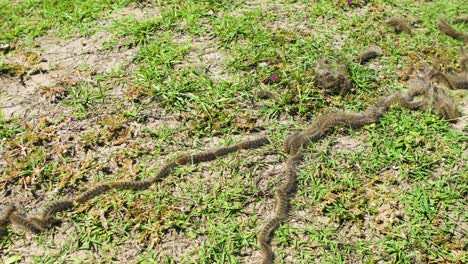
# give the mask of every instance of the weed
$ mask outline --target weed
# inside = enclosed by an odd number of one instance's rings
[[[65,104],[72,106],[76,109],[77,113],[77,117],[85,116],[93,106],[94,106],[98,103],[104,102],[105,96],[105,88],[99,84],[95,86],[89,83],[81,82],[74,86],[70,87],[67,91],[69,96],[65,100]]]

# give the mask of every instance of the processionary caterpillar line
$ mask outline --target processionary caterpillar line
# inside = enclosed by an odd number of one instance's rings
[[[185,165],[190,163],[195,164],[214,160],[225,155],[244,149],[251,149],[258,148],[269,143],[269,139],[265,135],[255,139],[243,141],[232,146],[218,148],[198,153],[190,154],[183,154],[179,156],[174,160],[170,160],[163,165],[156,175],[148,179],[131,181],[119,181],[112,183],[101,183],[94,186],[70,199],[63,199],[52,203],[46,206],[38,216],[26,217],[17,212],[17,208],[12,205],[6,207],[0,218],[0,228],[5,226],[10,223],[20,227],[32,233],[36,234],[46,230],[51,226],[54,221],[53,216],[57,213],[70,209],[89,200],[99,196],[113,189],[120,190],[143,190],[149,188],[150,186],[168,176],[171,170],[178,166]]]
[[[437,26],[440,31],[449,36],[456,39],[466,41],[464,42],[468,41],[468,34],[466,34],[457,30],[446,22],[445,20],[439,19],[441,20],[437,21]],[[462,18],[460,21],[456,21],[459,22],[464,22],[464,20]]]
[[[398,92],[382,98],[361,113],[343,112],[326,113],[316,118],[312,124],[301,131],[292,133],[284,142],[284,149],[288,156],[283,181],[277,189],[275,197],[276,205],[273,215],[260,231],[258,237],[258,245],[263,255],[262,263],[274,263],[274,254],[270,242],[275,231],[282,222],[289,216],[289,198],[295,191],[297,176],[297,167],[303,156],[302,149],[310,143],[319,139],[332,129],[341,126],[356,129],[369,124],[376,123],[385,112],[393,105],[414,110],[429,110],[442,117],[451,120],[455,120],[459,114],[454,100],[445,93],[444,89],[437,86],[432,82],[433,78],[438,78],[444,82],[452,89],[462,88],[466,89],[467,77],[467,57],[464,53],[461,63],[464,72],[460,75],[447,75],[432,71],[427,71],[412,83],[406,92]],[[256,139],[243,141],[234,145],[191,154],[185,153],[180,155],[164,164],[156,175],[147,179],[130,181],[119,181],[112,183],[100,183],[73,197],[60,200],[47,205],[38,216],[27,217],[18,212],[14,205],[8,205],[0,216],[0,228],[13,224],[33,233],[39,233],[45,231],[53,222],[55,214],[72,208],[89,200],[104,194],[112,190],[144,190],[168,176],[174,168],[185,165],[211,161],[228,154],[244,149],[251,149],[258,148],[270,142],[266,136],[262,136]],[[338,86],[342,94],[346,93],[351,86],[351,82],[346,79],[346,69],[338,63],[327,63],[328,69],[318,69],[318,73],[323,72],[323,86],[326,88]],[[441,19],[437,24],[439,30],[452,37],[466,41],[468,39],[468,35],[459,32]],[[387,22],[393,26],[397,32],[411,32],[408,25],[407,21],[400,19],[391,19]],[[370,49],[360,57],[359,62],[364,63],[379,55],[379,51]],[[467,18],[459,18],[458,23],[466,22]],[[419,95],[422,99],[416,99]]]
[[[431,73],[427,70],[423,77],[412,83],[412,87],[405,92],[401,93],[396,93],[382,98],[372,105],[368,107],[366,111],[360,113],[342,112],[328,113],[318,117],[311,125],[300,132],[295,132],[285,140],[284,148],[289,157],[286,165],[285,178],[276,191],[276,208],[270,220],[264,225],[259,234],[258,239],[258,245],[263,255],[262,264],[269,264],[274,263],[274,254],[271,245],[271,240],[274,232],[283,221],[287,218],[289,211],[289,197],[293,192],[296,182],[296,167],[300,162],[303,156],[302,149],[308,144],[319,139],[334,127],[344,126],[356,129],[368,124],[376,123],[382,115],[393,105],[397,105],[401,107],[416,110],[430,110],[444,118],[450,119],[454,119],[458,117],[459,113],[452,98],[447,95],[442,88],[436,87],[431,81]],[[422,96],[423,100],[414,100],[418,96]]]
[[[275,230],[287,218],[289,211],[289,196],[294,193],[297,175],[296,168],[303,158],[302,149],[308,144],[319,139],[332,129],[339,126],[349,127],[354,129],[377,122],[382,115],[393,105],[415,110],[430,110],[441,117],[453,120],[460,116],[454,100],[445,93],[444,89],[437,86],[432,82],[434,75],[433,71],[426,71],[423,75],[412,82],[410,88],[405,92],[398,92],[382,98],[361,113],[343,112],[326,113],[320,116],[309,126],[299,132],[292,133],[284,142],[284,149],[289,156],[286,164],[285,177],[275,193],[276,207],[273,215],[260,231],[258,238],[258,245],[264,257],[262,263],[274,263],[274,254],[270,243]],[[144,190],[169,175],[170,171],[176,167],[190,164],[196,164],[214,160],[222,156],[244,149],[251,149],[258,148],[270,142],[266,136],[262,136],[256,139],[243,141],[231,146],[223,147],[192,154],[184,153],[165,163],[160,169],[156,175],[145,180],[125,181],[119,181],[112,183],[101,183],[94,186],[72,198],[63,199],[52,203],[46,206],[38,216],[26,217],[17,211],[16,207],[12,205],[6,207],[0,218],[0,228],[11,223],[35,234],[45,231],[55,222],[53,218],[56,213],[69,209],[101,195],[111,190]],[[423,98],[420,100],[415,100],[418,96]]]

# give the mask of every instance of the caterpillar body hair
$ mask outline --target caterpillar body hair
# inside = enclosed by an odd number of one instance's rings
[[[384,113],[388,110],[388,108],[387,106],[379,105],[371,105],[367,110],[369,113],[377,118],[378,118],[382,117]]]
[[[51,224],[53,224],[52,223],[51,219],[43,219],[45,218],[34,216],[36,217],[32,217],[28,218],[28,221],[33,224],[41,227],[45,229],[45,227]]]
[[[251,140],[247,140],[239,143],[232,146],[216,148],[214,149],[192,154],[181,154],[175,158],[175,163],[178,165],[184,165],[190,162],[196,164],[203,162],[211,161],[217,159],[217,158],[239,150],[257,148],[269,143],[269,139],[264,136],[259,138]]]
[[[450,120],[448,121],[453,121],[461,115],[458,109],[454,100],[445,93],[444,89],[436,87],[431,87],[430,91],[430,96],[435,99],[427,101],[425,105],[423,105],[422,109],[431,111],[436,114],[443,118]]]
[[[444,84],[451,89],[456,89],[453,84],[453,81],[449,79],[448,75],[441,72],[437,70],[434,70],[431,74],[431,78],[433,78],[437,81]]]
[[[105,193],[111,189],[110,185],[103,183],[105,184],[100,184],[88,190],[81,194],[73,200],[75,204],[80,204],[89,200],[95,197]]]
[[[381,56],[381,51],[379,48],[375,47],[372,47],[363,52],[359,58],[359,63],[362,65],[367,63],[371,60],[380,56]]]
[[[152,184],[152,182],[144,180],[142,181],[119,181],[111,184],[111,187],[116,189],[123,190],[135,190],[135,191],[148,189]]]
[[[456,24],[459,23],[467,23],[468,21],[468,16],[463,16],[465,17],[460,17],[453,20],[452,22]]]
[[[295,154],[290,156],[286,164],[286,180],[282,186],[281,187],[284,191],[288,195],[293,192],[296,187],[297,173],[296,167],[303,157],[303,153],[299,151],[299,152]]]
[[[290,140],[289,145],[288,154],[291,155],[296,155],[298,152],[299,154],[300,149],[307,144],[310,139],[310,132],[312,131],[305,131],[301,133],[298,133]]]
[[[301,160],[303,156],[301,152],[299,152],[293,155],[290,155],[286,165],[286,176],[282,183],[278,188],[276,192],[276,208],[273,216],[262,229],[259,235],[258,240],[259,246],[261,250],[263,255],[263,259],[262,263],[269,264],[274,263],[274,254],[270,243],[272,234],[278,227],[280,223],[286,219],[289,213],[289,202],[288,195],[292,193],[296,186],[297,177],[296,166]]]
[[[74,204],[72,200],[66,199],[55,202],[54,202],[49,205],[45,207],[42,213],[42,219],[46,220],[52,217],[55,213],[59,212],[72,208]]]
[[[237,148],[236,146],[227,146],[229,147],[224,147],[218,148],[214,150],[213,149],[213,154],[217,157],[225,156],[226,155],[234,152],[238,149]]]
[[[216,159],[217,158],[214,151],[204,151],[206,152],[202,152],[194,154],[191,155],[191,159],[193,164],[197,164],[203,162],[211,161]]]
[[[437,21],[437,25],[438,29],[446,35],[459,40],[468,41],[468,34],[463,34],[465,33],[460,32],[446,22],[445,20],[441,19]]]
[[[0,218],[0,228],[1,228],[6,225],[10,222],[10,218],[9,220],[10,215],[16,211],[18,209],[13,205],[9,205],[4,208],[4,211]]]
[[[175,163],[178,165],[185,165],[190,162],[191,162],[191,156],[188,154],[185,153],[183,154],[178,155],[175,159]]]
[[[410,30],[409,24],[407,20],[402,18],[393,17],[388,20],[387,19],[387,24],[393,27],[395,33],[400,33],[404,32],[409,34],[410,32],[411,34],[411,28]]]
[[[161,168],[156,175],[152,178],[148,179],[150,182],[154,183],[168,176],[171,170],[177,167],[178,165],[176,161],[169,161],[161,167]]]
[[[256,139],[244,141],[235,145],[238,150],[245,149],[257,148],[269,143],[271,143],[270,142],[268,138],[269,137],[263,136]]]
[[[468,89],[468,73],[466,72],[461,72],[463,73],[455,74],[450,74],[446,75],[446,78],[452,89]]]
[[[299,132],[295,132],[289,135],[288,135],[284,141],[283,146],[283,150],[284,148],[285,153],[290,154],[291,148],[291,144],[298,135],[300,135],[300,133]]]
[[[9,218],[10,222],[21,227],[26,230],[32,233],[36,234],[40,233],[45,230],[44,229],[43,227],[39,225],[34,222],[29,221],[28,219],[20,215],[15,212],[14,212],[10,214]]]
[[[262,264],[270,264],[274,262],[274,253],[270,244],[272,233],[277,229],[279,225],[282,221],[283,220],[277,217],[274,217],[268,221],[262,228],[258,237],[258,243],[263,256]]]

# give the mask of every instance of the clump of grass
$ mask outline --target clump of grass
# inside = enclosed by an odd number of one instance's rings
[[[2,129],[2,133],[6,133],[6,135],[11,137],[5,143],[3,151],[5,160],[7,165],[3,171],[0,180],[2,182],[8,182],[8,181],[29,176],[39,177],[43,169],[47,164],[48,155],[43,146],[54,139],[55,134],[49,123],[45,119],[41,119],[39,123],[34,127],[28,126],[22,130],[20,134],[17,129]],[[2,124],[5,121],[1,121]]]
[[[56,29],[59,35],[71,35],[79,33],[88,35],[94,33],[96,26],[96,20],[110,10],[126,6],[133,1],[129,0],[93,1],[75,1],[71,0],[59,1],[55,0],[37,1],[12,1],[2,0],[0,3],[0,16],[2,19],[0,25],[4,32],[0,37],[0,41],[8,43],[23,39],[31,40],[46,33],[49,29]]]
[[[7,120],[4,116],[2,112],[0,110],[0,140],[5,140],[14,137],[14,136],[22,131],[22,129],[18,123],[18,120],[13,119]]]
[[[106,88],[100,84],[94,85],[90,83],[80,82],[76,85],[70,87],[66,89],[67,93],[67,97],[64,101],[65,104],[71,106],[75,109],[76,113],[74,116],[79,118],[87,115],[91,109],[99,103],[103,103],[106,97]]]

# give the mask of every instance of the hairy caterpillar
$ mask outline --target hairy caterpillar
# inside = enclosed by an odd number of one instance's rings
[[[353,85],[351,81],[348,77],[348,71],[346,65],[342,62],[325,58],[320,60],[316,67],[314,71],[316,76],[314,81],[316,86],[322,89],[326,92],[332,94],[337,94],[344,95],[348,93],[351,89]]]
[[[257,148],[269,143],[268,137],[263,136],[256,139],[251,140],[247,140],[239,143],[232,146],[218,148],[198,153],[192,154],[182,154],[177,157],[175,162],[179,165],[184,165],[190,162],[194,164],[215,160],[216,158],[227,155],[227,154],[235,152],[239,150]]]
[[[16,213],[16,207],[13,212],[9,215],[9,218],[10,222],[21,227],[26,230],[30,231],[32,233],[36,234],[41,232],[44,231],[44,228],[36,223],[37,222],[30,221],[26,218]]]
[[[42,213],[41,218],[45,220],[45,221],[50,218],[56,213],[59,212],[72,208],[74,204],[72,200],[65,199],[52,203],[45,207]]]
[[[148,179],[153,183],[154,183],[164,178],[169,174],[171,170],[178,166],[177,162],[175,161],[171,161],[163,165],[163,167],[158,171],[157,175],[152,178]]]
[[[110,190],[111,188],[109,184],[100,184],[92,188],[73,199],[73,202],[76,204],[80,204],[89,200],[106,192]]]
[[[459,40],[468,41],[468,34],[465,34],[456,30],[455,28],[450,25],[444,20],[441,19],[437,21],[437,26],[439,30],[448,36]]]
[[[409,34],[410,32],[411,34],[411,28],[410,30],[409,24],[407,20],[402,18],[393,17],[388,20],[387,19],[387,24],[393,27],[395,33],[400,33],[404,32]]]
[[[455,74],[445,74],[438,71],[434,71],[433,76],[435,78],[439,81],[446,84],[450,89],[468,89],[468,74],[467,72],[463,72]],[[464,62],[462,60],[463,66]]]
[[[140,190],[144,190],[148,188],[152,185],[152,182],[145,180],[141,181],[120,181],[113,183],[111,183],[111,188],[122,190],[133,190],[137,191]]]
[[[468,21],[468,16],[464,16],[464,17],[457,18],[453,20],[453,23],[467,23]]]
[[[359,58],[359,60],[358,58],[360,64],[365,64],[371,60],[380,56],[381,56],[381,52],[380,48],[374,47],[370,47],[370,48],[363,52]]]
[[[1,217],[0,218],[0,228],[2,228],[10,222],[9,218],[11,214],[15,212],[16,211],[16,207],[12,205],[8,205],[4,210],[4,211]]]
[[[255,139],[251,140],[249,140],[239,143],[236,145],[235,146],[237,150],[246,149],[257,148],[269,143],[270,142],[268,138],[265,136]]]

